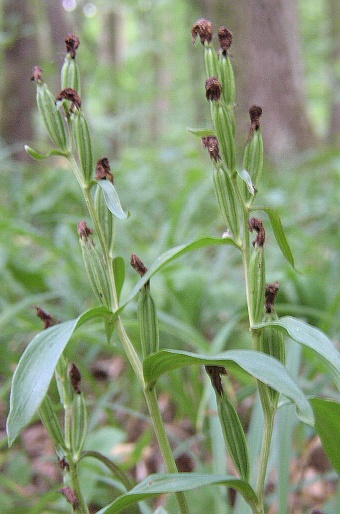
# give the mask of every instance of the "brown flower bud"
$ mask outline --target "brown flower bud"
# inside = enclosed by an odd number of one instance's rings
[[[279,289],[279,282],[275,282],[270,284],[266,284],[265,293],[265,301],[266,313],[271,313],[273,309],[274,303],[277,293]]]
[[[70,112],[73,112],[75,108],[80,109],[81,105],[81,99],[77,92],[74,89],[70,88],[66,88],[59,93],[56,98],[56,102],[60,101],[65,99],[71,101]]]
[[[251,129],[254,130],[258,130],[260,126],[259,118],[261,117],[262,113],[262,108],[258,106],[254,105],[249,109],[249,114],[251,121]]]
[[[83,237],[86,241],[93,232],[87,225],[85,221],[82,221],[78,223],[77,228],[78,235],[79,235],[82,240]]]
[[[131,256],[130,263],[131,265],[135,270],[141,277],[147,272],[147,268],[145,266],[142,262],[137,255],[133,254]]]
[[[211,77],[206,80],[205,86],[206,92],[206,96],[207,100],[215,101],[219,100],[221,95],[222,87],[220,83],[216,77]]]
[[[254,229],[257,233],[257,238],[252,242],[253,246],[261,247],[264,245],[265,239],[265,230],[263,226],[262,220],[255,218],[251,218],[248,223],[248,226],[251,233]]]
[[[198,20],[197,20],[195,24],[193,25],[191,30],[192,36],[192,41],[194,44],[198,35],[203,46],[205,42],[210,43],[212,39],[212,35],[213,31],[211,22],[203,18],[202,18]]]
[[[110,181],[113,185],[114,181],[114,178],[112,174],[110,169],[109,160],[105,157],[97,161],[95,173],[95,179],[98,180],[106,179]]]
[[[80,44],[80,41],[78,37],[72,34],[68,34],[66,38],[65,37],[66,49],[67,53],[69,53],[72,59],[73,58],[74,59],[76,55],[76,51]]]
[[[217,138],[213,136],[205,136],[207,137],[202,137],[202,143],[203,147],[207,149],[209,153],[210,158],[215,160],[216,162],[221,160],[221,158],[219,154],[219,147]]]
[[[54,321],[53,317],[44,311],[44,310],[37,306],[35,306],[37,316],[42,320],[44,325],[44,329],[46,329],[54,325]]]
[[[214,366],[206,365],[205,369],[211,380],[213,388],[214,388],[217,393],[221,396],[223,396],[223,388],[221,379],[221,375],[227,375],[227,372],[225,368],[221,366]]]
[[[81,394],[80,385],[81,379],[81,375],[77,367],[73,362],[70,366],[69,371],[69,375],[72,387],[77,394]]]
[[[223,26],[218,29],[218,38],[220,43],[221,51],[225,56],[232,43],[233,34],[225,27]]]
[[[31,78],[31,80],[36,82],[41,83],[43,82],[42,74],[42,70],[39,66],[35,65],[33,69],[33,74]]]

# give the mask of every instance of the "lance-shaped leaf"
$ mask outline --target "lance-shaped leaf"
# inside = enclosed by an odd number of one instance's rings
[[[259,207],[251,210],[257,210],[265,212],[268,216],[271,224],[276,241],[283,255],[290,265],[295,269],[294,258],[290,247],[285,235],[279,215],[272,209],[265,207]]]
[[[28,155],[34,159],[37,160],[43,160],[50,157],[54,155],[63,156],[67,157],[69,155],[69,151],[65,151],[65,152],[57,150],[52,150],[48,153],[46,154],[42,154],[28,146],[29,145],[25,145],[24,148]]]
[[[340,403],[330,400],[318,398],[314,398],[310,400],[315,416],[315,428],[321,440],[325,452],[338,474],[340,475]]]
[[[106,204],[111,213],[119,219],[124,220],[128,218],[128,216],[123,210],[121,206],[120,200],[116,190],[111,181],[103,179],[96,181],[101,188],[103,192]]]
[[[136,502],[161,494],[168,493],[173,493],[190,490],[205,486],[218,485],[223,485],[235,489],[241,493],[244,498],[251,506],[255,506],[257,502],[256,494],[248,483],[242,480],[229,475],[200,474],[198,473],[181,473],[179,474],[157,474],[151,475],[144,480],[135,487],[122,495],[109,505],[100,510],[97,514],[114,514],[131,505]]]
[[[254,186],[252,180],[248,171],[244,169],[240,170],[237,170],[237,173],[240,178],[244,181],[250,194],[253,195],[255,194],[255,191]]]
[[[313,412],[305,396],[283,365],[275,359],[263,353],[252,350],[232,350],[224,352],[216,356],[201,355],[183,351],[168,350],[164,350],[146,358],[143,363],[144,377],[147,384],[152,387],[160,376],[172,370],[191,365],[208,365],[223,366],[228,370],[235,371],[241,368],[255,378],[271,387],[290,399],[295,403],[298,417],[302,421],[313,426],[314,422]]]
[[[211,136],[215,136],[215,131],[212,129],[197,129],[188,127],[187,130],[194,135],[201,138],[204,137]]]
[[[29,423],[39,407],[45,396],[58,361],[62,353],[74,332],[79,327],[86,322],[93,318],[107,315],[111,313],[103,306],[101,306],[87,311],[75,319],[59,324],[53,326],[39,333],[30,343],[25,350],[19,361],[18,365],[13,376],[10,400],[10,411],[7,422],[7,430],[9,445],[11,445],[24,427]]]
[[[275,326],[280,327],[285,330],[288,335],[295,341],[311,349],[318,354],[334,381],[340,391],[340,353],[323,332],[298,319],[287,316],[279,319],[256,325],[252,328],[261,328],[265,326]]]

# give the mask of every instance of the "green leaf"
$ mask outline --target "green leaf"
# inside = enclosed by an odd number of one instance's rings
[[[140,290],[150,279],[155,273],[159,271],[168,264],[179,257],[191,251],[208,246],[219,245],[231,245],[237,248],[239,248],[232,238],[227,237],[223,238],[203,237],[186,244],[179,245],[168,250],[158,257],[143,276],[137,283],[128,297],[122,305],[119,312],[137,295]]]
[[[119,299],[124,282],[125,278],[125,263],[123,258],[119,256],[118,256],[113,259],[113,271],[114,275],[117,294]]]
[[[294,258],[288,242],[285,235],[279,215],[273,210],[269,208],[265,207],[258,207],[251,210],[259,210],[264,212],[268,215],[273,231],[275,238],[280,249],[283,255],[290,265],[295,269]]]
[[[286,369],[279,361],[263,353],[252,350],[232,350],[224,352],[216,356],[209,356],[182,351],[168,350],[163,350],[155,354],[147,357],[143,362],[144,376],[147,383],[151,388],[161,375],[175,369],[190,365],[210,365],[223,366],[231,370],[237,370],[241,367],[245,371],[255,378],[266,384],[292,400],[296,405],[298,417],[304,422],[311,425],[315,424],[312,410],[306,398]]]
[[[96,181],[101,188],[103,192],[106,204],[111,213],[119,219],[124,220],[128,218],[128,216],[122,209],[119,197],[112,183],[108,180],[103,179]]]
[[[212,129],[196,129],[188,127],[187,130],[194,135],[201,138],[204,137],[211,136],[215,136],[215,131]]]
[[[340,403],[331,400],[318,398],[314,398],[310,400],[315,417],[315,428],[321,440],[325,452],[338,474],[340,475]]]
[[[224,475],[205,474],[193,473],[181,473],[179,474],[154,474],[149,476],[135,487],[115,500],[114,502],[100,510],[97,514],[114,514],[138,501],[161,494],[168,493],[173,493],[190,490],[205,486],[218,485],[224,485],[238,490],[250,505],[255,505],[257,501],[255,493],[248,483],[232,476]]]
[[[65,156],[66,158],[69,154],[69,152],[64,152],[56,150],[52,150],[47,154],[42,154],[28,146],[29,145],[25,145],[24,148],[28,155],[34,159],[37,160],[42,160],[47,158],[53,155]]]
[[[75,330],[86,322],[93,318],[109,314],[109,310],[102,306],[87,311],[75,319],[56,325],[37,334],[27,347],[20,359],[17,367],[13,376],[10,400],[10,410],[7,422],[7,432],[9,445],[11,445],[24,427],[29,423],[44,399],[58,361]]]
[[[249,173],[247,170],[244,169],[240,171],[238,169],[237,172],[238,176],[244,181],[250,194],[253,195],[255,194],[255,190]]]
[[[280,327],[285,330],[290,337],[295,341],[313,350],[322,360],[327,369],[339,390],[340,390],[340,353],[324,333],[317,329],[298,319],[287,316],[274,321],[270,321],[266,323],[262,323],[255,326],[252,328],[261,328],[265,326],[275,326]]]

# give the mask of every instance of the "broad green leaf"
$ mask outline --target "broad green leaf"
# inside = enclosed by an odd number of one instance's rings
[[[34,159],[37,160],[43,160],[53,155],[65,156],[66,158],[69,154],[69,152],[64,152],[56,150],[52,150],[47,154],[42,154],[28,146],[29,145],[25,145],[24,148],[28,155]]]
[[[145,359],[143,364],[144,376],[147,384],[151,387],[161,375],[175,369],[190,365],[210,365],[223,366],[231,370],[237,369],[241,368],[255,378],[268,385],[293,401],[296,405],[298,417],[304,422],[311,425],[314,424],[313,412],[306,398],[286,369],[279,361],[263,353],[252,350],[232,350],[224,352],[216,356],[201,355],[183,351],[167,350],[163,350],[155,354],[150,356]]]
[[[109,310],[102,306],[87,311],[77,318],[54,326],[39,333],[30,343],[25,350],[19,361],[18,365],[13,376],[10,400],[10,410],[7,422],[7,432],[9,445],[11,445],[24,427],[29,423],[39,407],[46,394],[56,366],[59,359],[75,330],[86,322],[93,318],[109,314]]]
[[[298,319],[287,316],[274,321],[259,324],[253,327],[256,328],[260,328],[267,325],[282,327],[293,340],[311,349],[319,355],[339,390],[340,390],[340,353],[323,332]]]
[[[259,210],[264,212],[268,215],[273,231],[275,238],[280,249],[283,255],[290,265],[295,269],[294,258],[288,242],[285,235],[279,215],[273,210],[269,208],[265,207],[253,208],[253,210]]]
[[[332,400],[318,398],[314,398],[310,400],[315,417],[315,428],[321,440],[325,452],[338,474],[340,475],[340,404]]]
[[[215,131],[212,129],[196,129],[188,127],[187,130],[194,135],[201,138],[204,137],[211,136],[215,136]]]
[[[207,246],[220,245],[231,245],[239,248],[232,238],[227,237],[223,238],[203,237],[186,244],[179,245],[168,250],[158,257],[143,276],[137,283],[128,297],[117,312],[119,312],[137,295],[140,290],[150,279],[155,273],[159,271],[168,264],[179,257],[191,251],[199,249]]]
[[[96,181],[101,188],[103,192],[106,204],[111,213],[119,219],[124,220],[128,218],[128,216],[122,209],[119,197],[111,181],[103,179]]]
[[[100,510],[97,514],[115,514],[134,503],[147,498],[161,494],[168,493],[173,493],[190,490],[205,486],[218,485],[224,485],[238,490],[250,505],[255,505],[257,501],[255,493],[248,483],[232,476],[224,475],[205,474],[193,473],[182,473],[178,474],[155,474],[148,477],[132,489],[115,500],[114,502]]]
[[[244,181],[250,194],[253,195],[255,194],[255,190],[249,173],[247,170],[243,169],[241,171],[237,170],[237,173],[240,178]]]

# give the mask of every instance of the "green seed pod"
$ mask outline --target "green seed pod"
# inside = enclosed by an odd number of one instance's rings
[[[95,208],[107,243],[111,257],[113,257],[113,248],[115,236],[115,218],[111,212],[107,207],[102,190],[97,184],[94,197]]]
[[[67,88],[71,88],[75,90],[79,95],[81,94],[80,89],[80,77],[79,70],[76,59],[71,57],[71,53],[67,53],[65,57],[63,65],[61,71],[61,87],[63,90]]]
[[[225,105],[233,107],[235,102],[235,98],[236,90],[235,83],[234,74],[230,59],[227,53],[225,56],[223,53],[220,53],[218,63],[219,67],[218,72],[218,76],[220,80],[222,87],[222,97]]]
[[[218,75],[218,58],[216,53],[211,43],[205,42],[204,45],[204,58],[207,77],[217,77]]]
[[[97,251],[93,242],[88,238],[81,237],[80,240],[84,262],[93,290],[99,301],[109,309],[111,308],[111,296],[107,270],[102,257]]]
[[[253,106],[250,110],[251,124],[250,130],[244,153],[243,165],[243,169],[249,173],[255,190],[257,190],[259,182],[261,177],[263,165],[263,143],[261,129],[259,121],[262,111],[260,107]],[[248,199],[253,198],[249,193],[245,184],[244,189],[245,198]]]
[[[58,419],[54,411],[52,403],[48,395],[46,395],[43,400],[39,408],[39,416],[41,420],[48,432],[55,445],[55,446],[59,446],[64,449],[66,448],[66,445]]]
[[[79,109],[75,110],[71,120],[71,125],[78,154],[82,172],[85,183],[87,185],[91,182],[93,173],[93,165],[92,150],[91,139],[88,125],[87,120]]]
[[[234,132],[234,125],[233,118],[229,109],[223,105],[220,101],[211,101],[211,113],[222,157],[228,169],[232,174],[236,167]]]
[[[283,364],[285,364],[285,353],[284,338],[282,332],[276,327],[272,326],[268,326],[261,329],[260,339],[259,350],[277,359]],[[279,392],[275,390],[268,386],[268,393],[272,404],[276,405],[280,396]],[[264,322],[273,320],[277,319],[277,314],[266,314],[262,321]]]
[[[75,394],[72,404],[72,408],[71,429],[70,433],[71,437],[71,448],[73,455],[74,459],[77,460],[77,458],[82,451],[86,436],[87,430],[87,412],[85,400],[83,393],[78,393],[80,394]]]
[[[250,257],[249,264],[249,292],[250,312],[252,321],[254,324],[259,323],[262,319],[264,310],[265,298],[265,267],[264,250],[263,246],[265,241],[265,231],[261,220],[256,218],[251,218],[249,221],[249,229],[252,233],[253,229],[257,232],[257,236],[253,243],[254,248]]]
[[[68,144],[65,126],[60,110],[56,106],[54,97],[47,87],[46,83],[39,81],[37,84],[37,96],[36,94],[38,108],[47,131],[54,144],[66,153]]]
[[[150,287],[148,283],[140,289],[138,301],[137,312],[142,350],[144,358],[153,353],[159,352],[159,333],[158,322],[155,304],[150,292]]]
[[[225,170],[220,161],[215,163],[213,161],[213,177],[215,192],[223,218],[233,237],[237,242],[239,239],[240,226],[238,213],[236,192],[228,172]]]
[[[229,454],[240,476],[243,480],[248,481],[250,468],[249,467],[249,460],[247,444],[243,428],[238,415],[233,405],[226,396],[222,396],[216,395],[219,419],[221,424],[224,438]]]

